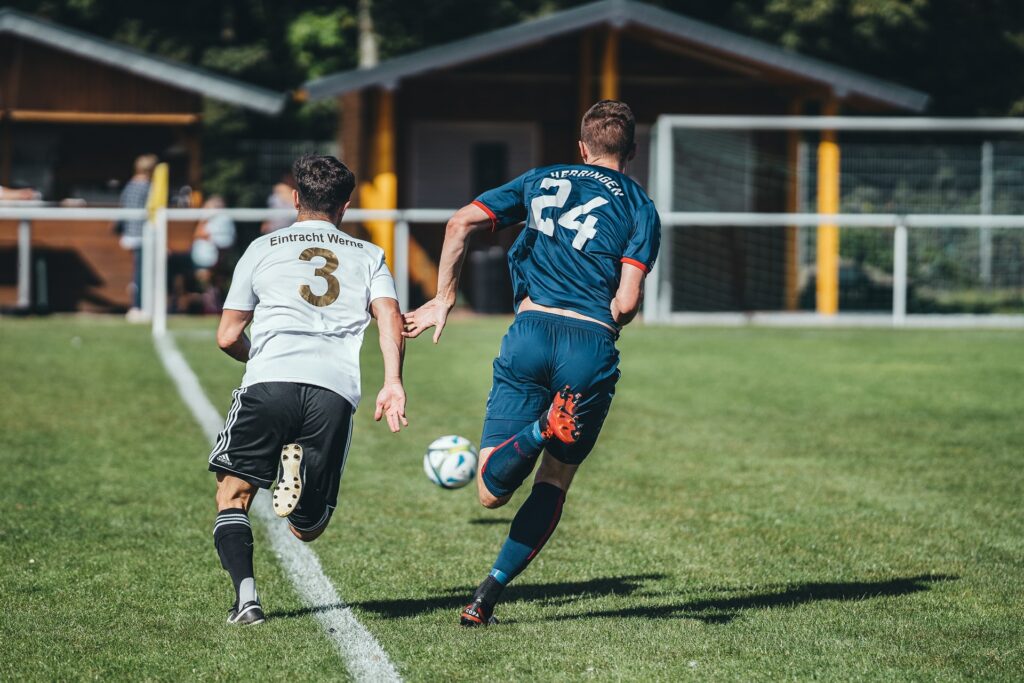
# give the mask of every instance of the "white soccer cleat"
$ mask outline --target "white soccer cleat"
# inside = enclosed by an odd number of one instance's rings
[[[285,445],[282,449],[278,481],[273,493],[273,510],[280,517],[287,517],[292,513],[298,504],[302,490],[302,485],[300,473],[303,456],[303,449],[296,443]]]

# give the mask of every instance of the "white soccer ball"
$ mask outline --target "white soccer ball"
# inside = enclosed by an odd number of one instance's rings
[[[423,466],[428,479],[435,484],[447,489],[461,488],[470,482],[475,475],[477,463],[477,449],[467,438],[455,435],[447,435],[437,439],[429,445],[424,457]]]

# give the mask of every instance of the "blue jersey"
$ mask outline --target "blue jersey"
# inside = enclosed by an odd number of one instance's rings
[[[615,326],[609,307],[619,286],[622,263],[629,263],[648,273],[657,256],[660,242],[660,221],[653,203],[641,187],[626,175],[602,167],[578,164],[564,164],[531,170],[508,183],[480,195],[474,203],[489,214],[496,230],[526,220],[526,226],[510,250],[508,256],[516,308],[525,297],[540,305],[570,310]]]

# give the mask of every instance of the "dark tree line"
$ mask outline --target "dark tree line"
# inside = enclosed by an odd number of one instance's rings
[[[670,10],[885,79],[923,90],[933,96],[931,113],[942,115],[1024,115],[1024,3],[1020,0],[648,0]],[[310,0],[177,0],[173,2],[139,2],[135,0],[14,0],[10,5],[57,22],[277,90],[292,90],[309,78],[356,66],[358,57],[357,0],[330,2]],[[584,4],[583,0],[372,0],[372,11],[382,59],[510,24],[560,8]],[[290,104],[284,116],[274,119],[227,109],[210,102],[205,119],[207,183],[227,189],[245,173],[231,158],[239,140],[264,137],[328,139],[337,121],[332,103]]]

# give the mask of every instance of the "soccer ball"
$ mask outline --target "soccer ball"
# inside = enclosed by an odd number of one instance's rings
[[[451,489],[461,488],[470,482],[475,475],[477,460],[477,449],[468,439],[454,434],[438,438],[429,445],[424,457],[423,466],[428,479],[442,488]]]

